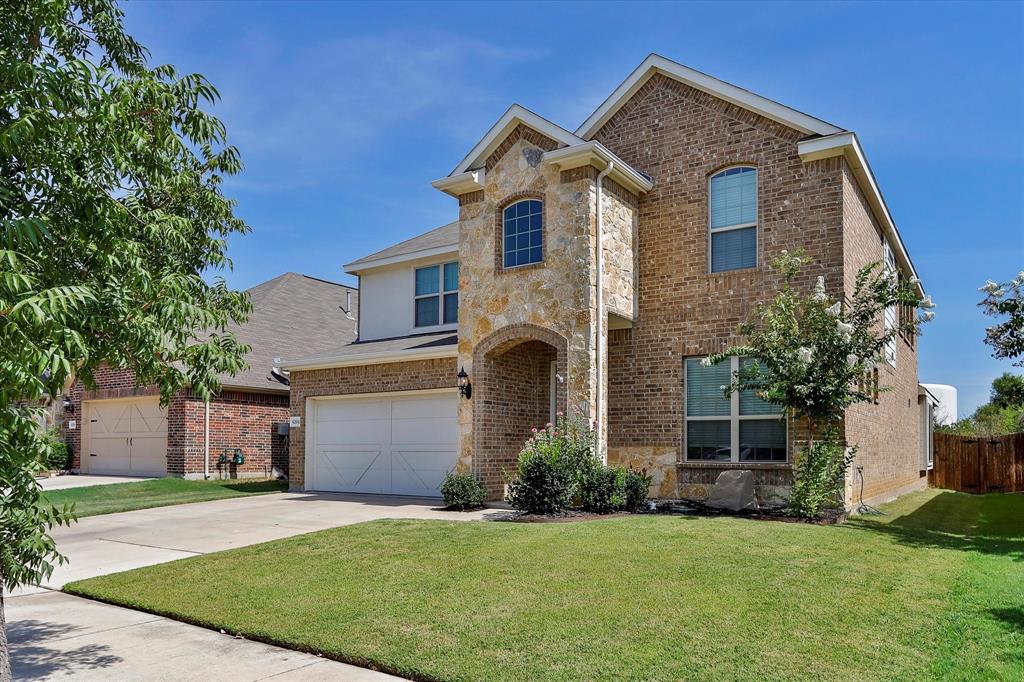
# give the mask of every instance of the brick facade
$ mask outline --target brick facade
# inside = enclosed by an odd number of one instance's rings
[[[302,418],[302,427],[291,430],[289,456],[289,482],[292,490],[303,490],[305,483],[305,440],[308,423],[306,416],[306,399],[314,397],[432,389],[453,387],[457,371],[455,358],[435,359],[351,367],[295,371],[291,373],[290,414]]]
[[[277,424],[288,420],[288,394],[225,390],[210,402],[210,471],[212,476],[239,477],[266,477],[273,465],[287,472],[288,460],[288,437],[277,436]],[[202,477],[204,471],[205,439],[205,404],[185,388],[173,395],[166,408],[167,424],[167,475],[195,478]],[[89,426],[83,423],[83,402],[160,395],[155,386],[136,386],[134,374],[129,370],[102,366],[95,374],[95,388],[87,389],[81,381],[74,381],[69,392],[73,408],[63,420],[61,431],[72,452],[73,469],[82,470],[82,430]],[[218,468],[217,458],[225,448],[232,450],[240,448],[246,460],[243,465]],[[68,422],[74,418],[77,428],[70,430]]]

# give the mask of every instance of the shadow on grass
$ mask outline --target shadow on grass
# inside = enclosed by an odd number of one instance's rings
[[[1024,495],[1016,494],[1003,494],[971,495],[964,493],[942,492],[911,512],[888,519],[876,517],[854,517],[844,527],[864,530],[885,535],[902,544],[919,548],[952,549],[1007,557],[1015,561],[1024,561]]]
[[[1015,632],[1024,633],[1024,608],[1018,607],[1010,607],[1006,608],[998,608],[990,609],[989,612],[993,618],[1010,630]]]
[[[287,481],[271,480],[243,481],[234,481],[226,480],[217,482],[221,487],[242,493],[282,492],[287,490],[288,485]]]

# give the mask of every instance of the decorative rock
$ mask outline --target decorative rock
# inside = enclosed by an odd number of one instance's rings
[[[750,510],[754,511],[759,509],[755,494],[753,473],[749,470],[727,470],[720,474],[711,490],[706,502],[708,507],[733,511]]]

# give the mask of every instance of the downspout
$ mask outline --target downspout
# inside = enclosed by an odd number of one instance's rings
[[[604,356],[603,333],[605,322],[603,291],[603,178],[613,170],[615,163],[609,160],[606,167],[598,173],[596,180],[597,201],[596,270],[597,280],[596,284],[597,304],[596,336],[595,351],[596,373],[596,441],[597,453],[603,462],[607,463],[602,434],[604,426],[602,418],[603,374],[602,368]]]
[[[209,425],[210,413],[210,404],[208,399],[205,402],[204,429],[204,480],[210,480],[210,461],[209,457],[210,453]]]

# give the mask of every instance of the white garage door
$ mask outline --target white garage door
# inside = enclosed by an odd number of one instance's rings
[[[127,400],[103,401],[90,401],[85,403],[82,467],[87,472],[93,474],[144,476],[161,476],[166,474],[167,424],[166,410],[161,408],[156,397]]]
[[[457,458],[457,393],[402,395],[387,397],[324,399],[311,401],[310,410],[316,410],[312,416],[311,443],[307,445],[307,489],[313,490],[437,497],[446,473],[454,469]]]

